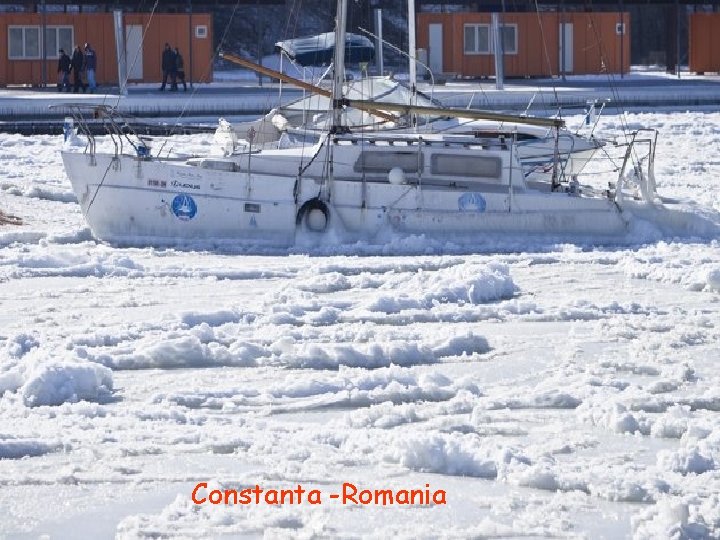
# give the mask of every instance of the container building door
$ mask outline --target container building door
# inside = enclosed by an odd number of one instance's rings
[[[143,54],[142,45],[143,29],[142,25],[126,25],[126,56],[128,80],[143,80]]]
[[[441,23],[429,24],[429,49],[428,53],[429,57],[429,66],[432,72],[437,75],[443,72],[443,32]]]
[[[559,73],[560,75],[573,73],[574,68],[573,65],[573,23],[561,23],[559,26]]]

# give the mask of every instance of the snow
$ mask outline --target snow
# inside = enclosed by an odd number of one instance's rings
[[[585,238],[570,244],[535,238],[481,238],[470,248],[420,237],[394,237],[382,246],[307,243],[287,251],[119,249],[92,239],[60,163],[61,137],[0,135],[0,209],[23,218],[23,226],[0,225],[0,483],[0,536],[69,538],[208,537],[436,537],[713,538],[720,537],[720,247],[717,233],[698,231],[689,235],[640,223],[627,243],[601,244]],[[659,192],[709,216],[720,211],[720,164],[709,152],[718,145],[720,114],[692,111],[627,114],[627,123],[660,128],[656,173]],[[189,495],[199,481],[212,488],[321,489],[323,505],[195,506]],[[448,505],[345,506],[326,498],[348,481],[367,489],[443,489]],[[207,150],[211,136],[174,136],[167,145],[177,154]],[[619,135],[623,122],[611,115],[600,122],[601,135]]]
[[[59,405],[67,402],[88,401],[96,401],[109,398],[112,391],[112,371],[96,364],[85,364],[73,362],[62,362],[36,366],[26,375],[24,383],[18,391],[25,404],[32,407],[44,405],[48,406]]]

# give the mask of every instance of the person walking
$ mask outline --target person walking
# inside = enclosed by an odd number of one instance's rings
[[[69,93],[70,89],[70,82],[69,77],[71,69],[71,59],[63,49],[59,49],[58,72],[58,84],[57,86],[59,93],[66,89]]]
[[[182,82],[185,91],[187,91],[187,86],[185,78],[184,64],[184,60],[177,46],[174,50],[176,61],[176,79],[178,83]],[[177,89],[177,83],[174,88]]]
[[[97,55],[88,42],[84,44],[84,61],[87,77],[88,87],[93,94],[97,86],[96,81]]]
[[[73,92],[76,93],[82,87],[84,93],[86,90],[86,86],[82,80],[82,73],[84,66],[84,55],[79,45],[76,45],[71,60],[71,67],[73,74]]]
[[[164,49],[162,55],[161,65],[163,74],[163,78],[161,86],[159,90],[164,92],[169,77],[171,80],[171,90],[174,86],[177,90],[176,79],[176,74],[177,72],[175,54],[168,43],[165,43]]]

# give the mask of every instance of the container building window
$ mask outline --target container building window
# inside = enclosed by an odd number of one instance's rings
[[[47,58],[59,58],[58,50],[62,47],[68,55],[72,55],[74,47],[73,30],[73,26],[46,26],[45,38],[46,52]]]
[[[27,26],[23,27],[15,26],[8,27],[8,55],[9,59],[36,59],[40,58],[40,26]]]
[[[466,55],[481,54],[494,54],[494,40],[492,39],[491,28],[489,24],[466,24],[464,27],[464,52]],[[509,24],[500,26],[503,49],[505,54],[517,54],[517,24]]]
[[[42,58],[41,26],[10,26],[8,30],[8,58],[12,60],[25,60]],[[55,59],[59,57],[58,50],[62,47],[68,54],[72,54],[74,39],[72,26],[47,26],[45,32],[44,41],[46,49],[46,58]]]
[[[464,50],[465,54],[490,54],[491,50],[490,31],[490,26],[486,24],[466,24],[464,27]]]
[[[513,24],[508,25],[502,25],[500,30],[502,39],[503,50],[505,54],[517,54],[518,50],[517,41],[517,25]]]

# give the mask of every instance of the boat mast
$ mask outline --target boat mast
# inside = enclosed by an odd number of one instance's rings
[[[409,70],[409,80],[411,91],[410,106],[415,106],[417,102],[416,100],[417,88],[416,56],[417,52],[416,45],[415,3],[415,0],[408,0],[408,26]],[[411,126],[416,127],[417,122],[414,112],[411,116]]]
[[[346,29],[347,13],[347,0],[337,0],[337,7],[335,37],[334,60],[334,71],[332,95],[333,118],[332,133],[344,130],[343,113],[343,91],[345,64]]]

